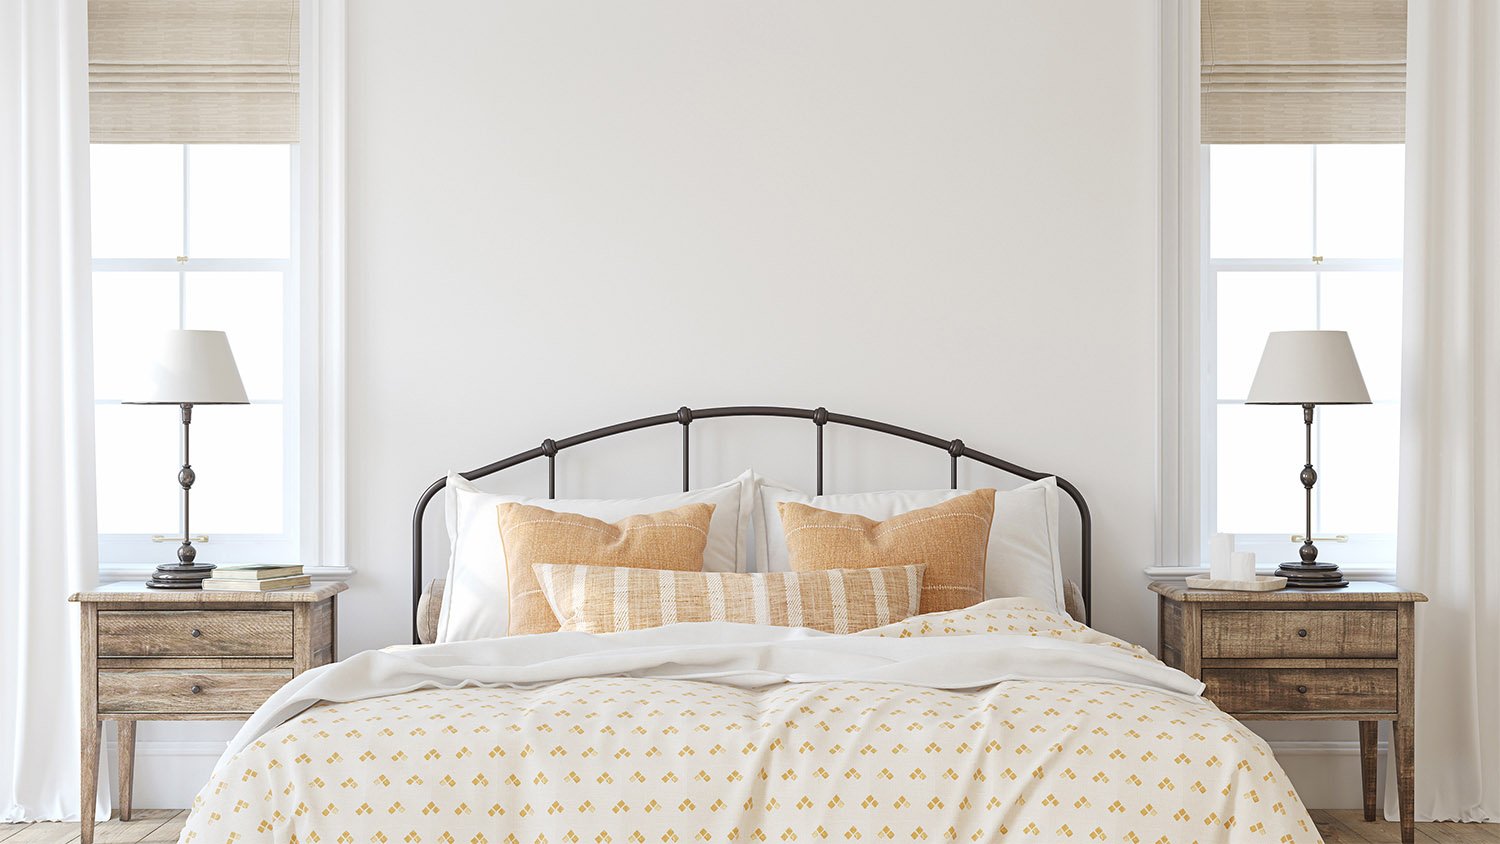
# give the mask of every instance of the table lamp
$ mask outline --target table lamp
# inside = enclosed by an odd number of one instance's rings
[[[221,331],[189,330],[171,330],[160,335],[143,373],[137,399],[124,404],[178,405],[181,410],[183,464],[177,477],[182,490],[182,542],[177,551],[177,563],[159,565],[146,586],[159,589],[200,589],[202,581],[212,573],[213,565],[195,563],[196,553],[189,530],[190,490],[196,478],[190,459],[189,430],[194,405],[231,404],[249,404],[226,334]]]
[[[1335,563],[1317,563],[1318,550],[1312,536],[1312,492],[1318,476],[1312,465],[1312,429],[1315,406],[1334,404],[1367,404],[1371,401],[1347,333],[1343,331],[1311,330],[1272,332],[1269,336],[1245,404],[1302,405],[1306,434],[1306,461],[1299,477],[1305,489],[1306,530],[1299,552],[1300,561],[1280,564],[1276,574],[1287,578],[1289,586],[1305,588],[1339,588],[1349,585]]]

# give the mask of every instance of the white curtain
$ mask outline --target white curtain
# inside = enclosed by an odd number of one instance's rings
[[[1416,607],[1417,686],[1415,814],[1418,820],[1500,821],[1500,4],[1492,0],[1411,0],[1407,81],[1406,276],[1398,574],[1400,585],[1426,593],[1432,602]],[[1387,787],[1386,812],[1394,818],[1395,794]]]
[[[77,610],[66,601],[71,592],[97,582],[90,314],[86,0],[0,0],[0,821],[77,818],[79,805],[79,667]]]

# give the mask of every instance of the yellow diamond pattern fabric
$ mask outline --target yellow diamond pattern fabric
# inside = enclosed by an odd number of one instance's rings
[[[1011,681],[965,692],[894,683],[808,682],[748,690],[705,682],[607,677],[572,680],[529,689],[471,688],[433,689],[315,707],[266,734],[221,765],[197,797],[181,840],[187,844],[286,842],[302,844],[609,844],[616,842],[1109,842],[1314,842],[1319,837],[1287,778],[1260,738],[1201,698],[1105,682]],[[1001,632],[1085,641],[1152,659],[1147,652],[1040,609],[1001,607],[921,616],[856,635],[937,636]]]

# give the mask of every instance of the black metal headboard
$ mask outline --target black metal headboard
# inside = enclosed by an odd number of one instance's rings
[[[694,420],[735,417],[780,417],[810,420],[816,428],[816,493],[823,494],[823,431],[828,423],[848,425],[902,438],[942,449],[950,456],[950,488],[957,489],[959,457],[964,457],[1031,481],[1051,476],[1075,503],[1080,515],[1081,550],[1081,587],[1085,608],[1085,623],[1091,622],[1091,516],[1086,502],[1076,487],[1063,478],[1028,469],[970,448],[960,439],[947,440],[901,427],[858,417],[831,412],[821,407],[814,409],[761,406],[741,406],[697,409],[682,407],[675,412],[637,419],[597,429],[558,440],[546,439],[537,447],[461,474],[465,479],[475,480],[544,456],[548,461],[548,498],[556,498],[556,455],[564,449],[618,434],[675,422],[682,426],[682,467],[683,491],[689,490],[690,441],[689,428]],[[446,486],[446,476],[435,481],[421,494],[414,511],[412,526],[412,559],[413,643],[417,642],[417,608],[422,592],[423,570],[423,519],[426,508],[435,495]]]

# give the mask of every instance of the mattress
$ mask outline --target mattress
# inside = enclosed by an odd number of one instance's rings
[[[1320,840],[1288,779],[1261,739],[1198,695],[1202,686],[1143,651],[1020,599],[1000,599],[958,612],[931,614],[851,636],[733,624],[688,624],[606,635],[562,633],[370,652],[300,675],[271,698],[237,736],[193,804],[182,841],[416,844],[901,841],[1292,842]]]

